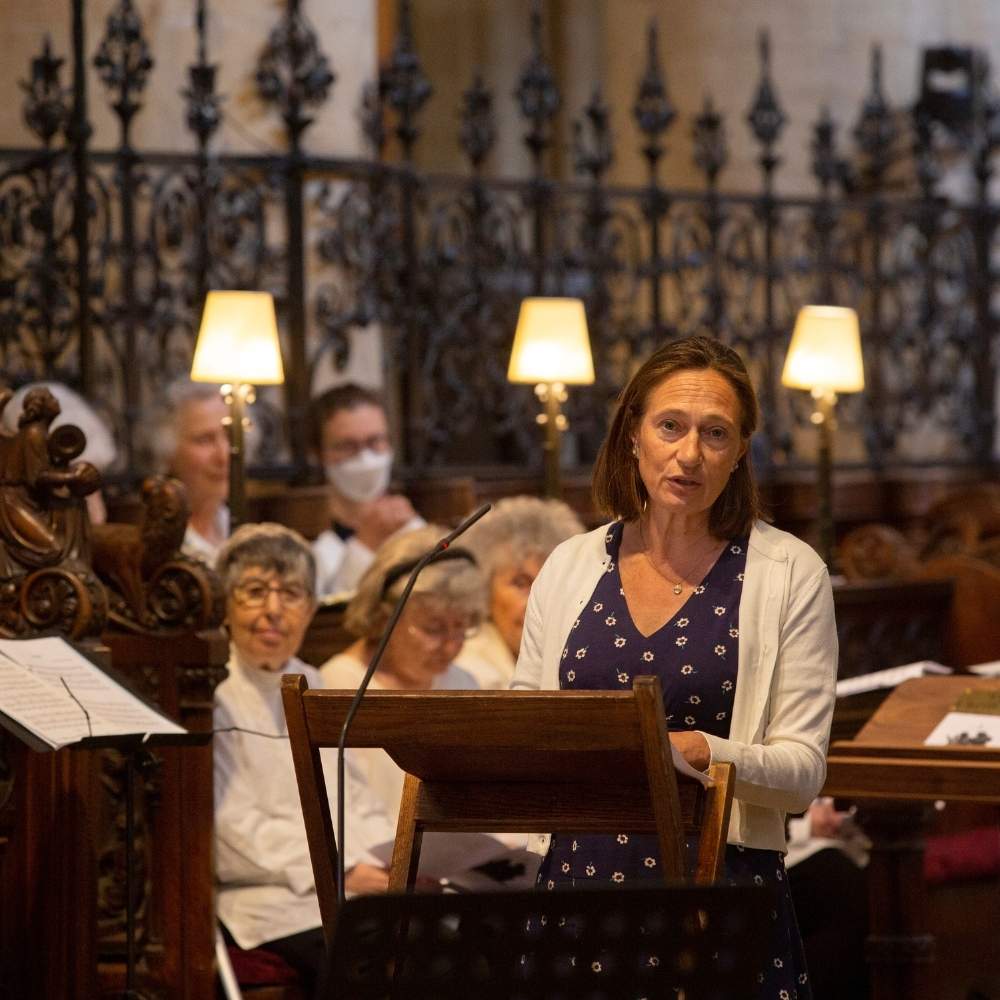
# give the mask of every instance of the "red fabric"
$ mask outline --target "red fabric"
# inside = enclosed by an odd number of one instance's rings
[[[286,985],[298,982],[297,973],[282,957],[263,948],[245,950],[235,946],[228,946],[228,952],[238,984],[242,986]]]
[[[993,827],[984,827],[959,833],[934,835],[927,839],[924,862],[924,875],[927,882],[933,884],[956,880],[988,877],[1000,874],[1000,829]]]

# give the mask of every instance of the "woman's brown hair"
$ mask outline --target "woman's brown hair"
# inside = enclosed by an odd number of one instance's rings
[[[764,515],[752,467],[749,440],[758,425],[759,411],[756,395],[745,366],[738,353],[714,338],[694,336],[664,345],[646,360],[622,391],[614,418],[598,455],[594,469],[592,486],[595,503],[605,514],[628,521],[638,519],[649,496],[638,472],[638,464],[633,455],[633,441],[638,423],[645,411],[650,393],[668,377],[685,370],[710,370],[719,373],[730,383],[740,403],[740,436],[748,448],[709,512],[709,530],[720,539],[746,536],[755,521]]]

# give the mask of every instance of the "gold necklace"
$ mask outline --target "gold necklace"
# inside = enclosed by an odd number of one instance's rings
[[[706,556],[702,553],[696,560],[691,563],[688,570],[683,573],[680,581],[674,580],[667,576],[653,561],[649,556],[648,547],[645,541],[641,517],[638,524],[642,546],[642,553],[647,562],[656,573],[671,584],[673,593],[678,596],[682,594],[684,589],[684,582],[683,578],[689,575]],[[713,539],[712,549],[717,544]]]

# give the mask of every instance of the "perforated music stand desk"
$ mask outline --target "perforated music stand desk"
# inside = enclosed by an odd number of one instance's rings
[[[329,1000],[441,1000],[442,996],[483,1000],[619,1000],[624,997],[671,996],[680,987],[686,1000],[731,1000],[755,994],[755,957],[764,953],[774,893],[755,886],[677,886],[656,888],[442,895],[422,894],[358,897],[347,902],[330,952],[324,996]]]
[[[734,768],[729,764],[714,764],[706,791],[695,779],[677,778],[671,759],[658,679],[640,676],[631,691],[557,692],[492,691],[368,692],[351,726],[348,742],[351,747],[380,747],[407,773],[389,881],[394,891],[413,886],[422,832],[603,832],[628,831],[657,833],[661,849],[661,869],[666,879],[680,879],[688,873],[683,848],[687,830],[702,830],[695,880],[711,882],[721,869],[732,798]],[[283,680],[283,699],[324,926],[330,941],[336,920],[335,843],[319,749],[336,746],[354,691],[310,690],[303,675],[290,675]]]

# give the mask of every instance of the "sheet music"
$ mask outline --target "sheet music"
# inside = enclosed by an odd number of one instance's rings
[[[184,733],[184,729],[143,703],[59,637],[45,637],[27,640],[0,640],[0,653],[38,683],[38,704],[33,710],[40,726],[33,724],[29,727],[53,746],[61,746],[89,736]],[[60,737],[48,727],[50,722],[58,727],[59,732],[65,734],[70,720],[69,705],[78,721],[71,738]],[[0,709],[16,718],[7,708],[6,689],[0,693]],[[86,715],[79,705],[85,708],[90,717],[89,729]],[[47,712],[59,713],[50,719]]]
[[[1000,661],[989,661],[987,662],[974,665],[968,667],[969,672],[986,677],[1000,677]]]
[[[972,746],[995,747],[1000,746],[1000,716],[954,711],[946,714],[924,742],[928,746]]]
[[[907,680],[933,674],[941,675],[953,673],[950,668],[934,661],[920,661],[837,681],[836,696],[841,697],[887,688],[893,688]]]
[[[57,691],[5,656],[0,656],[0,705],[4,713],[54,748],[80,740],[88,735],[86,718],[81,709],[62,688]]]
[[[487,862],[502,859],[516,853],[499,835],[484,833],[465,833],[427,832],[422,836],[418,876],[423,878],[440,879],[454,877]],[[391,862],[394,842],[390,840],[371,848],[370,852],[387,868]],[[524,835],[516,835],[521,842],[525,840]]]

